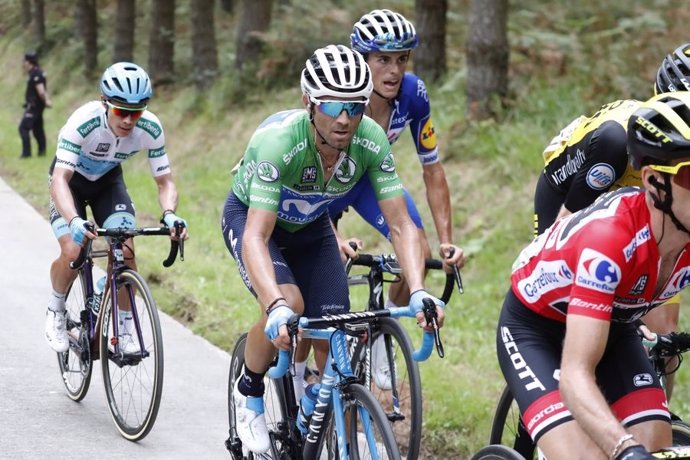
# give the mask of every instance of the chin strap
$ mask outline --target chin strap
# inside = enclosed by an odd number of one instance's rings
[[[681,223],[672,211],[672,205],[673,201],[671,181],[671,175],[667,173],[663,173],[664,180],[663,184],[656,182],[652,183],[658,192],[663,190],[665,193],[665,199],[662,201],[657,194],[650,194],[654,203],[655,208],[660,210],[669,216],[672,222],[678,230],[690,235],[690,231]]]

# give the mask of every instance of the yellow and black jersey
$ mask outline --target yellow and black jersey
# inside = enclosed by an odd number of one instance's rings
[[[568,193],[571,187],[586,187],[596,192],[586,194],[594,197],[610,189],[631,185],[640,185],[638,173],[630,168],[627,156],[626,143],[627,120],[642,102],[635,100],[618,100],[604,105],[592,117],[582,116],[575,119],[556,136],[552,140],[543,153],[545,164],[544,174],[552,187],[561,192]],[[570,211],[579,210],[566,206]],[[581,208],[591,203],[593,199],[585,204]]]

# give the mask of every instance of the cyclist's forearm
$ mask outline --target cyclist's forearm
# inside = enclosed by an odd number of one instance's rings
[[[255,292],[256,292],[258,301],[262,310],[264,310],[276,300],[283,296],[278,285],[274,275],[275,271],[268,249],[267,242],[261,236],[244,235],[243,240],[243,254],[252,255],[248,257],[243,257],[243,262],[247,271],[247,275]]]
[[[63,176],[64,172],[56,169],[56,173],[54,173],[50,188],[51,196],[57,210],[62,217],[69,223],[71,219],[78,216],[71,190],[68,184],[72,174],[67,174],[67,176]]]
[[[603,453],[610,455],[614,448],[616,443],[626,432],[618,420],[611,411],[593,377],[588,376],[583,372],[572,371],[566,374],[567,378],[561,373],[560,390],[564,402],[586,434],[599,446]]]
[[[175,184],[170,173],[165,175],[156,177],[155,179],[158,187],[158,194],[159,204],[162,211],[170,210],[175,212],[178,204],[178,196]]]
[[[407,221],[399,226],[390,226],[391,236],[391,240],[399,263],[411,292],[424,288],[424,251],[419,236],[419,232],[417,228],[408,216]]]
[[[426,196],[434,222],[440,244],[453,244],[451,207],[450,200],[450,194],[444,171],[440,166],[430,171],[425,170],[423,175],[426,189]]]

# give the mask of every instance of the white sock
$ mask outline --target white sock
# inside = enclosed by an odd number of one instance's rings
[[[388,298],[385,303],[384,306],[386,309],[395,308],[399,306],[393,302],[390,298]]]
[[[66,294],[64,293],[61,294],[53,290],[49,299],[48,309],[55,312],[64,312],[66,308],[65,307],[65,300]]]
[[[295,362],[295,381],[298,381],[303,382],[307,364],[306,360],[301,362]]]
[[[120,335],[125,334],[123,333],[131,334],[132,322],[132,316],[131,311],[125,311],[121,310],[118,312],[119,316],[119,321]]]

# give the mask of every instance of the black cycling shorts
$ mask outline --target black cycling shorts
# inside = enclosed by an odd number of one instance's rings
[[[497,332],[497,355],[502,372],[517,403],[528,431],[535,442],[549,430],[573,418],[561,399],[559,391],[560,365],[565,328],[564,323],[543,317],[524,306],[510,289],[500,315]],[[665,395],[633,324],[627,323],[612,323],[605,352],[595,371],[597,383],[613,412],[626,427],[651,420],[670,421]]]
[[[91,181],[75,171],[69,183],[75,207],[80,217],[87,219],[87,206],[90,207],[94,220],[99,228],[135,228],[135,212],[134,205],[127,191],[123,176],[122,169],[119,165],[95,181]],[[69,233],[68,222],[60,215],[51,197],[49,209],[49,219],[54,232],[57,238]]]
[[[349,311],[350,307],[347,278],[335,236],[331,226],[329,217],[326,213],[296,232],[289,232],[276,225],[268,243],[269,254],[272,260],[277,284],[293,284],[298,287],[303,297],[305,308],[304,316],[318,317],[328,314],[343,313]],[[247,288],[256,296],[246,271],[242,246],[242,240],[247,218],[248,208],[231,191],[225,203],[221,225],[226,246],[237,263],[240,274]]]

